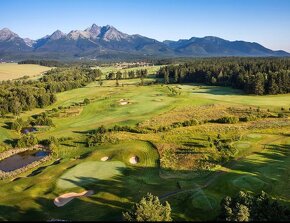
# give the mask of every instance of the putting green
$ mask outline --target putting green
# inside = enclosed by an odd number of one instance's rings
[[[80,164],[70,169],[66,172],[58,179],[57,183],[57,187],[64,189],[72,188],[80,186],[83,186],[89,183],[91,183],[97,180],[103,180],[111,178],[115,176],[123,174],[122,173],[122,168],[125,168],[126,166],[123,162],[117,161],[109,161],[105,162],[95,161],[88,161]]]
[[[242,176],[237,178],[232,181],[233,185],[241,189],[244,189],[254,191],[262,190],[266,185],[267,184],[263,181],[254,176]]]

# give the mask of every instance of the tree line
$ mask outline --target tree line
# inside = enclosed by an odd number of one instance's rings
[[[245,93],[258,95],[271,94],[282,94],[290,92],[290,59],[284,58],[214,58],[209,59],[203,59],[195,60],[177,65],[170,65],[162,67],[160,69],[157,73],[157,77],[164,78],[164,84],[177,83],[201,83],[210,85],[227,86],[243,90]]]
[[[98,77],[102,75],[101,71],[97,69],[81,68],[56,68],[49,71],[44,74],[40,79],[36,80],[18,80],[10,81],[12,80],[4,81],[0,82],[0,115],[3,116],[8,113],[12,113],[15,115],[19,115],[21,111],[26,111],[30,110],[34,108],[42,108],[52,104],[57,100],[55,93],[61,92],[73,89],[82,87],[93,81],[97,80]]]
[[[17,63],[20,64],[37,64],[42,66],[53,67],[60,67],[64,65],[64,64],[58,61],[48,60],[24,60]]]
[[[108,80],[123,79],[129,79],[145,77],[148,75],[148,70],[146,69],[138,69],[136,70],[131,70],[122,72],[120,71],[114,72],[110,72],[106,75],[106,79]]]
[[[144,78],[146,78],[148,74],[148,70],[146,69],[136,69],[138,70],[133,70],[121,72],[121,71],[114,72],[110,72],[106,75],[106,79],[109,80],[116,80],[116,86],[119,86],[119,84],[118,80],[123,79],[127,79],[140,78],[141,83],[139,84],[144,85]]]

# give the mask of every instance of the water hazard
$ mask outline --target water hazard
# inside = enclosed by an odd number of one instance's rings
[[[46,151],[36,150],[28,150],[30,151],[25,151],[11,156],[0,161],[0,170],[6,172],[14,171],[15,170],[23,167],[35,161],[37,161],[41,159],[49,154],[50,153]]]

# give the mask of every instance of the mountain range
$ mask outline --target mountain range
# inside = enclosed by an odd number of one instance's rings
[[[208,36],[201,38],[193,37],[189,39],[181,39],[177,41],[166,40],[162,42],[143,36],[137,34],[133,35],[129,35],[118,30],[114,27],[109,25],[103,26],[94,25],[84,30],[73,30],[66,34],[59,30],[56,31],[51,34],[36,40],[32,40],[28,38],[22,38],[18,35],[7,28],[0,29],[0,60],[42,59],[73,60],[85,59],[90,60],[121,59],[146,58],[155,57],[206,57],[229,56],[254,56],[267,57],[271,56],[278,57],[290,56],[290,54],[282,50],[276,51],[270,50],[259,44],[254,42],[236,41],[230,41],[212,36]]]

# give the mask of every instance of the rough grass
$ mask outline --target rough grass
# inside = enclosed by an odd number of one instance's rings
[[[28,77],[39,75],[42,73],[51,69],[51,67],[47,67],[38,65],[30,64],[26,64],[8,63],[2,63],[4,64],[0,64],[0,81],[3,80],[7,80],[16,79],[25,76],[30,76]]]

